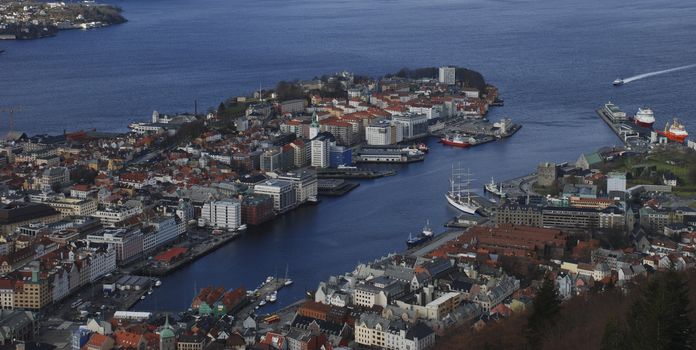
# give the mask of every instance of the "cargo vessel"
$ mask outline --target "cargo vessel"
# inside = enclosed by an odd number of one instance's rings
[[[432,239],[434,235],[432,230],[429,225],[429,221],[427,221],[421,233],[414,237],[412,234],[409,234],[409,238],[406,242],[408,248],[411,248],[428,241]]]
[[[686,131],[685,127],[678,119],[674,118],[672,124],[668,123],[666,125],[664,131],[658,131],[658,135],[659,134],[666,137],[671,141],[683,143],[688,136],[688,132]]]
[[[454,134],[452,135],[448,134],[441,138],[440,143],[450,146],[459,147],[465,148],[471,146],[470,138],[465,135],[461,134]]]

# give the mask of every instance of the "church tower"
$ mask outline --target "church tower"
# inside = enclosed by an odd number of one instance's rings
[[[176,350],[176,338],[173,327],[169,323],[168,316],[167,314],[165,323],[159,331],[158,333],[160,337],[159,344],[159,350]]]
[[[319,133],[320,132],[320,128],[318,118],[315,110],[312,115],[312,123],[310,124],[309,133],[309,140],[311,140],[315,138]]]

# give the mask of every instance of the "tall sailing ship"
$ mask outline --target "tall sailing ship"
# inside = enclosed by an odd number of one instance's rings
[[[471,178],[471,174],[468,169],[465,173],[460,167],[455,168],[453,164],[452,170],[452,174],[450,178],[450,183],[451,187],[449,192],[447,192],[445,196],[448,203],[457,209],[463,212],[474,215],[481,207],[472,199],[470,185],[472,180]]]

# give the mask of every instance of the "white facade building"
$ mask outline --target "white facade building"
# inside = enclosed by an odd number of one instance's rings
[[[611,172],[608,174],[607,185],[607,193],[612,191],[616,191],[625,192],[626,190],[626,174],[618,172]]]
[[[235,199],[227,199],[223,200],[207,203],[202,207],[201,218],[206,226],[223,229],[234,230],[241,226],[241,202]]]
[[[383,146],[392,144],[392,126],[386,123],[376,123],[365,128],[365,137],[368,145],[372,145]]]
[[[296,192],[292,182],[284,180],[272,179],[254,186],[254,194],[263,194],[271,196],[273,198],[274,210],[278,212],[283,212],[293,208],[296,204]]]
[[[103,210],[97,210],[92,216],[100,220],[101,224],[106,227],[115,227],[115,224],[129,218],[142,212],[140,208],[134,207],[132,208],[123,206],[121,207],[109,207]]]
[[[444,84],[451,85],[455,84],[456,80],[456,68],[454,67],[444,66],[439,68],[439,75],[438,80],[439,82]]]
[[[317,199],[318,191],[318,181],[316,172],[307,170],[300,170],[302,171],[289,172],[278,176],[279,181],[280,180],[290,181],[292,183],[296,193],[296,200],[297,204],[309,201],[313,201]]]
[[[318,168],[325,168],[329,166],[330,162],[330,148],[332,144],[335,144],[335,139],[331,133],[323,132],[318,134],[315,138],[311,140],[310,144],[311,154],[311,166]]]

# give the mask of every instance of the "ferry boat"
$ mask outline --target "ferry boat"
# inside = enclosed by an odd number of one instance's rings
[[[465,148],[470,146],[469,138],[462,134],[456,134],[452,135],[448,134],[441,138],[440,143],[446,145]]]
[[[428,241],[433,238],[434,234],[432,230],[429,225],[429,220],[428,220],[421,233],[415,237],[410,234],[408,240],[406,241],[408,249],[418,245]]]
[[[481,207],[472,200],[470,186],[471,180],[470,176],[471,176],[470,172],[463,173],[460,169],[456,169],[453,167],[450,179],[451,190],[447,192],[445,196],[448,203],[457,209],[463,212],[474,215]]]
[[[654,114],[652,110],[648,107],[642,107],[644,108],[639,108],[637,112],[634,117],[634,123],[641,127],[648,128],[652,128],[655,121]]]
[[[505,197],[506,193],[502,191],[502,184],[497,184],[494,180],[492,176],[491,178],[491,182],[486,184],[484,187],[486,191],[500,197]]]
[[[612,84],[615,86],[620,86],[624,84],[624,80],[620,78],[618,78],[614,80]]]
[[[350,170],[356,170],[359,169],[355,166],[348,165],[344,164],[341,164],[337,166],[337,169]]]
[[[676,118],[674,118],[672,124],[667,123],[665,127],[664,131],[658,131],[658,134],[662,135],[666,137],[672,141],[683,143],[688,136],[688,132],[686,130],[684,125]]]
[[[612,121],[617,122],[627,120],[627,116],[625,112],[621,111],[621,109],[616,105],[610,101],[603,106],[604,113],[612,119]]]

